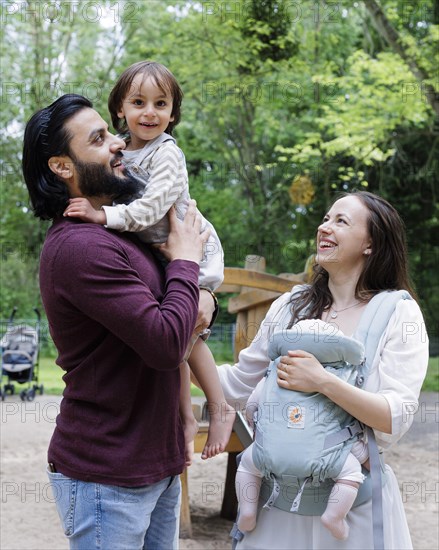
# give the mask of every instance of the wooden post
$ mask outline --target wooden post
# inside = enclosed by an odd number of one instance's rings
[[[180,476],[181,482],[181,499],[180,522],[180,531],[179,538],[183,539],[192,538],[192,529],[190,511],[189,501],[188,478],[188,473],[186,468]]]
[[[266,306],[252,307],[251,305],[253,300],[250,300],[248,308],[240,310],[237,315],[235,345],[234,354],[236,361],[240,351],[249,345],[257,333],[260,323],[264,317],[267,310]],[[229,452],[228,457],[226,477],[221,511],[220,516],[225,519],[232,520],[236,519],[238,504],[235,489],[235,479],[237,468],[236,460],[238,453]],[[246,256],[245,263],[245,269],[260,272],[265,272],[266,266],[265,258],[260,256]],[[238,297],[245,300],[246,295],[251,295],[254,299],[254,291],[252,288],[243,286]]]
[[[246,256],[244,269],[240,268],[225,268],[225,281],[216,292],[240,293],[237,296],[229,299],[228,308],[229,312],[237,314],[234,353],[236,361],[240,351],[249,345],[255,336],[272,302],[283,293],[290,291],[295,284],[302,284],[306,281],[308,273],[272,275],[265,273],[265,258],[258,256]],[[235,520],[237,512],[237,501],[235,492],[236,458],[248,442],[243,443],[233,431],[229,442],[225,450],[228,454],[227,470],[224,493],[220,516],[230,520]],[[182,490],[182,501],[180,521],[180,538],[192,538],[192,531],[189,502],[187,469],[181,474]],[[207,437],[207,425],[200,424],[200,429],[195,439],[195,452],[201,452]]]
[[[220,517],[234,521],[237,515],[238,505],[235,488],[235,480],[237,468],[236,458],[239,453],[235,452],[229,452],[228,455],[226,477]]]
[[[256,322],[259,317],[259,313],[249,304],[249,307],[238,312],[236,323],[236,333],[234,355],[236,361],[241,350],[245,348],[250,344],[257,332],[259,326]],[[245,261],[245,269],[260,272],[265,272],[266,265],[265,258],[260,256],[251,256],[247,255]],[[239,297],[241,298],[252,291],[251,287],[242,286]]]

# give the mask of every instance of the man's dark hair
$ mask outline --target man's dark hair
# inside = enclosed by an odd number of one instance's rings
[[[72,137],[65,127],[67,121],[84,108],[93,108],[92,103],[84,97],[76,94],[66,94],[47,107],[36,112],[27,123],[24,134],[22,166],[23,176],[29,192],[31,203],[35,216],[45,220],[51,220],[61,215],[66,207],[69,197],[66,184],[53,173],[49,166],[48,162],[51,157],[65,155],[71,156],[69,145]]]

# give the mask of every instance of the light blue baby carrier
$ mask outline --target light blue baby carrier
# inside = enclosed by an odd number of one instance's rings
[[[323,515],[334,483],[333,478],[338,476],[355,441],[366,432],[368,442],[371,472],[363,471],[367,478],[361,485],[353,506],[358,506],[373,497],[373,525],[375,550],[384,548],[381,492],[384,481],[384,464],[379,455],[373,431],[359,422],[322,394],[299,392],[280,388],[277,383],[277,366],[280,355],[287,355],[288,350],[300,349],[312,353],[325,367],[350,384],[362,387],[365,382],[378,345],[399,300],[412,298],[406,291],[386,291],[375,295],[366,307],[353,339],[339,334],[333,336],[315,331],[301,333],[294,329],[275,332],[270,340],[268,354],[272,360],[267,371],[256,417],[255,436],[253,448],[253,461],[264,477],[260,496],[266,510],[274,506],[283,510],[304,515]],[[236,542],[244,537],[235,525],[231,534]]]

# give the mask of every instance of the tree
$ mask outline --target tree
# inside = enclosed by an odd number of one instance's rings
[[[103,24],[117,14],[111,10],[112,3],[108,1],[88,3],[69,3],[29,1],[12,3],[1,1],[2,87],[2,108],[0,116],[2,130],[0,136],[1,158],[0,162],[1,176],[0,205],[1,209],[0,236],[2,245],[1,268],[2,281],[0,299],[1,317],[6,318],[15,305],[23,314],[39,304],[38,276],[38,256],[48,224],[43,224],[34,218],[29,208],[27,191],[21,175],[21,154],[24,125],[34,111],[50,103],[64,93],[77,93],[87,96],[98,103],[109,94],[107,77],[121,50],[120,34]]]
[[[437,83],[433,80],[438,62],[438,14],[433,2],[386,0],[379,2],[295,2],[268,0],[239,0],[235,2],[176,0],[165,2],[103,2],[79,3],[78,14],[60,17],[57,3],[46,2],[55,16],[32,20],[12,14],[2,28],[4,44],[20,37],[19,51],[4,50],[6,74],[2,118],[2,238],[4,243],[2,269],[11,267],[10,279],[34,280],[36,255],[45,232],[27,210],[26,192],[20,177],[20,143],[24,122],[32,111],[64,90],[68,81],[72,89],[92,98],[104,118],[108,118],[106,100],[114,80],[128,65],[141,59],[153,59],[169,66],[181,84],[185,94],[182,119],[175,134],[187,158],[191,192],[204,214],[214,223],[224,244],[226,265],[242,265],[246,254],[265,255],[270,271],[302,271],[306,257],[312,252],[314,231],[330,200],[339,191],[361,188],[379,192],[398,207],[406,221],[416,282],[431,326],[437,321],[438,302],[435,279],[437,245],[430,233],[437,220]],[[14,251],[16,242],[25,250],[36,249],[27,268]],[[100,8],[108,17],[95,18],[92,11],[83,11],[86,5]],[[13,298],[6,299],[1,307],[13,305]],[[34,1],[16,5],[41,5]],[[10,260],[15,253],[15,272]],[[7,291],[14,297],[13,283]]]

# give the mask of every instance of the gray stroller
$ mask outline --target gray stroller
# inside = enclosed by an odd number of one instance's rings
[[[21,400],[32,401],[35,397],[37,391],[43,394],[43,385],[39,385],[38,377],[39,373],[40,322],[41,318],[38,309],[34,309],[37,317],[36,327],[25,324],[14,324],[14,316],[18,308],[14,307],[7,324],[7,330],[0,341],[1,355],[0,394],[1,400],[5,399],[6,394],[14,395],[15,391],[14,381],[19,384],[27,384],[27,388],[22,390],[20,393]],[[7,383],[3,384],[3,377],[7,377]]]

